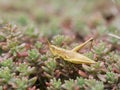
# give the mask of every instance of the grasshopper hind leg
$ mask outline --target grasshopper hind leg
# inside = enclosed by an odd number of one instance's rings
[[[76,46],[76,47],[72,49],[72,51],[77,52],[83,48],[84,46],[90,42],[94,42],[93,41],[93,38],[90,38],[90,39],[86,41],[78,46]],[[91,47],[92,47],[92,43],[91,43]]]

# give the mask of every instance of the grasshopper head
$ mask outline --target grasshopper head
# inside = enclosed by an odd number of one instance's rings
[[[52,46],[51,44],[48,40],[48,38],[47,40],[48,46],[53,55],[57,54],[55,52],[56,48],[53,44]]]
[[[57,56],[61,56],[64,52],[64,50],[54,45],[50,45],[52,44],[47,40],[49,48],[52,53],[52,54],[56,56],[57,54]]]

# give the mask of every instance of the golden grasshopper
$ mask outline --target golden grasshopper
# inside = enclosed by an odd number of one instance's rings
[[[55,45],[51,45],[49,41],[48,42],[49,48],[53,55],[59,57],[60,58],[64,58],[62,59],[72,63],[79,64],[92,64],[96,63],[96,62],[87,57],[83,55],[78,53],[78,51],[84,47],[87,43],[93,41],[93,38],[90,38],[90,39],[83,43],[78,46],[77,46],[71,50],[67,50],[56,46]]]

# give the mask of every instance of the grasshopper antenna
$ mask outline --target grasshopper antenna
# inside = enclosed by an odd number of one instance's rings
[[[51,45],[47,37],[47,43],[49,47]]]

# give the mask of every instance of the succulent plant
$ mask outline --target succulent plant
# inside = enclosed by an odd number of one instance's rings
[[[24,1],[18,0],[0,0],[0,16],[1,14],[0,21],[0,90],[120,90],[120,29],[120,17],[119,13],[120,5],[120,0],[70,0],[72,1],[64,0],[22,0]],[[62,58],[56,58],[50,51],[47,43],[47,39],[54,45],[66,49],[71,50],[73,46],[79,45],[81,43],[90,38],[93,37],[95,41],[94,40],[93,47],[89,50],[88,48],[84,48],[79,51],[79,53],[84,55],[89,58],[95,61],[97,63],[91,65],[85,64],[74,64],[70,62],[66,61]]]

